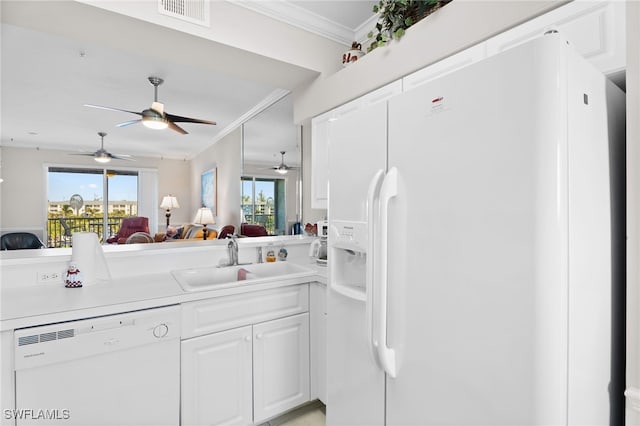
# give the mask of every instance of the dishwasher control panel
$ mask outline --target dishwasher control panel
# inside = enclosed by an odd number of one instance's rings
[[[116,351],[173,339],[180,340],[180,309],[178,305],[149,309],[42,326],[19,329],[14,332],[15,344],[15,369],[17,370],[39,366]]]

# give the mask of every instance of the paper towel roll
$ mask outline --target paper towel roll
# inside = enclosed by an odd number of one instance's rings
[[[72,234],[72,250],[71,263],[75,264],[82,275],[82,285],[88,285],[94,284],[99,280],[108,280],[110,276],[102,248],[95,233],[89,232],[76,232]]]

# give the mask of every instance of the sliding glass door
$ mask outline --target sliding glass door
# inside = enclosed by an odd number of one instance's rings
[[[279,179],[261,178],[246,176],[241,177],[241,206],[244,223],[257,224],[264,226],[271,235],[277,235],[286,233],[285,190],[285,179]]]
[[[49,167],[47,175],[47,247],[70,247],[72,233],[79,231],[96,233],[101,242],[118,231],[122,218],[138,215],[138,193],[139,179],[137,171],[91,168]]]

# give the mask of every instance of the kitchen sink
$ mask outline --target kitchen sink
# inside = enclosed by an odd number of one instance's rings
[[[233,286],[266,282],[273,280],[295,278],[311,275],[315,273],[313,269],[308,268],[288,262],[274,262],[268,263],[239,265],[220,267],[213,267],[192,268],[172,271],[171,273],[185,291],[198,291],[222,288]]]

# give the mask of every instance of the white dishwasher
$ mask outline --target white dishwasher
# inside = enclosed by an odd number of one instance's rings
[[[92,426],[97,425],[113,426],[128,425],[179,425],[180,388],[180,308],[176,305],[114,315],[15,330],[15,366],[16,408],[13,414],[17,425],[47,425],[51,424]]]

